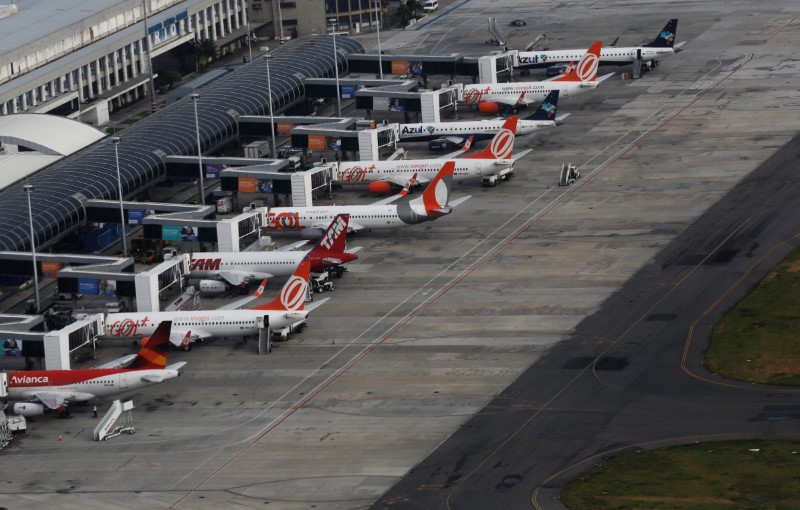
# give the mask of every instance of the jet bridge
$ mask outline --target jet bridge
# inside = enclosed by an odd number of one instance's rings
[[[171,288],[181,293],[186,284],[190,271],[190,254],[181,254],[163,262],[151,269],[135,274],[135,281],[138,312],[160,312],[160,301],[166,298],[166,294]]]
[[[22,355],[28,358],[44,358],[44,369],[51,370],[70,370],[70,354],[80,348],[90,344],[94,347],[94,343],[102,330],[102,315],[90,315],[59,330],[46,332],[40,331],[32,331],[31,329],[40,325],[42,318],[38,316],[12,315],[0,314],[0,337],[7,339],[13,339],[22,345]]]
[[[302,206],[311,205],[313,192],[322,189],[327,189],[329,194],[333,179],[333,164],[324,164],[307,170],[291,173],[277,172],[267,166],[256,166],[226,169],[222,173],[222,190],[243,191],[242,182],[253,182],[253,187],[246,190],[255,193],[271,193],[284,196],[292,203],[287,205]],[[267,224],[266,217],[263,212],[251,211],[251,215],[260,215],[259,227]]]
[[[247,238],[256,234],[263,224],[263,218],[257,213],[246,212],[232,218],[226,218],[218,220],[208,219],[202,219],[209,213],[215,210],[215,206],[193,206],[194,210],[187,212],[148,215],[142,219],[144,239],[181,242],[216,243],[219,251],[240,251],[240,245],[247,242]],[[243,191],[239,189],[233,191]]]

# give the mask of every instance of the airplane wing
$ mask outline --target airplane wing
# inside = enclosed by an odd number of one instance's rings
[[[365,228],[364,226],[358,223],[351,220],[349,220],[348,227],[348,231],[352,231],[356,232],[362,230],[366,229]]]
[[[95,368],[105,369],[126,368],[137,356],[137,354],[130,354],[125,356],[118,358],[107,363],[101,365]]]
[[[201,329],[195,328],[191,330],[181,329],[176,329],[173,327],[170,333],[169,341],[177,347],[184,348],[191,342],[195,342],[199,340],[203,340],[212,337],[213,335],[206,331]]]
[[[444,155],[437,158],[438,159],[442,159],[449,160],[454,159],[468,151],[471,147],[472,143],[474,139],[474,135],[471,135],[467,140],[462,147],[455,151]]]
[[[396,184],[404,186],[400,193],[377,201],[370,205],[387,205],[408,194],[411,187],[420,183],[430,181],[426,178],[418,179],[418,173],[414,173],[410,179],[403,181],[400,176],[393,176],[387,180]],[[352,222],[349,229],[358,230],[354,228]]]
[[[608,45],[610,47],[616,47],[616,45],[619,39],[619,35],[613,42]]]
[[[218,271],[218,277],[224,280],[233,286],[238,286],[251,280],[253,276],[252,273],[239,271]],[[266,275],[268,279],[275,276],[267,273]]]
[[[292,251],[296,250],[305,245],[310,241],[307,240],[301,240],[282,247],[274,251],[284,252],[287,251]]]
[[[254,294],[246,297],[226,304],[221,307],[217,308],[217,310],[234,310],[238,309],[256,299],[262,296],[265,286],[267,282],[267,279],[264,279]]]
[[[45,406],[52,410],[55,410],[64,405],[70,400],[74,398],[74,394],[63,392],[50,392],[35,393],[34,397],[38,400]]]

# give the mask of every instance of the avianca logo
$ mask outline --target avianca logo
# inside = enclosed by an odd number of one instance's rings
[[[321,245],[326,248],[330,250],[335,242],[338,238],[342,231],[345,230],[345,224],[344,220],[340,217],[338,217],[336,223],[333,224],[328,230],[325,237],[321,241]]]
[[[200,258],[196,259],[192,259],[191,264],[191,270],[194,271],[204,270],[207,271],[215,271],[220,269],[221,258],[213,259],[205,259]]]
[[[11,385],[41,384],[49,384],[49,378],[46,376],[38,376],[16,375],[11,375]]]

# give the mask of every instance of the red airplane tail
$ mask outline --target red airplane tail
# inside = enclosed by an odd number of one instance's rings
[[[163,369],[166,367],[168,346],[170,337],[172,321],[162,321],[153,334],[149,337],[143,339],[141,343],[141,348],[135,359],[127,368],[137,370],[152,369]]]
[[[582,57],[575,67],[562,75],[551,80],[555,82],[578,82],[595,81],[597,77],[597,72],[600,60],[600,56],[602,45],[602,41],[594,41],[587,51]]]
[[[346,247],[346,241],[349,218],[349,214],[341,214],[334,217],[332,221],[325,231],[322,236],[314,247],[308,254],[312,256],[334,253],[338,254],[344,252]]]
[[[308,290],[308,282],[310,275],[310,258],[306,256],[286,283],[285,283],[280,292],[271,302],[251,308],[255,310],[284,311],[289,312],[303,310]]]
[[[500,130],[492,139],[489,145],[482,151],[467,157],[469,159],[509,159],[512,155],[518,121],[518,116],[511,115],[507,118]]]

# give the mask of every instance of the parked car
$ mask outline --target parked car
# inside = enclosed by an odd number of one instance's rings
[[[526,26],[527,24],[528,23],[524,20],[520,19],[515,19],[511,21],[510,20],[509,25],[512,26],[517,27]]]

